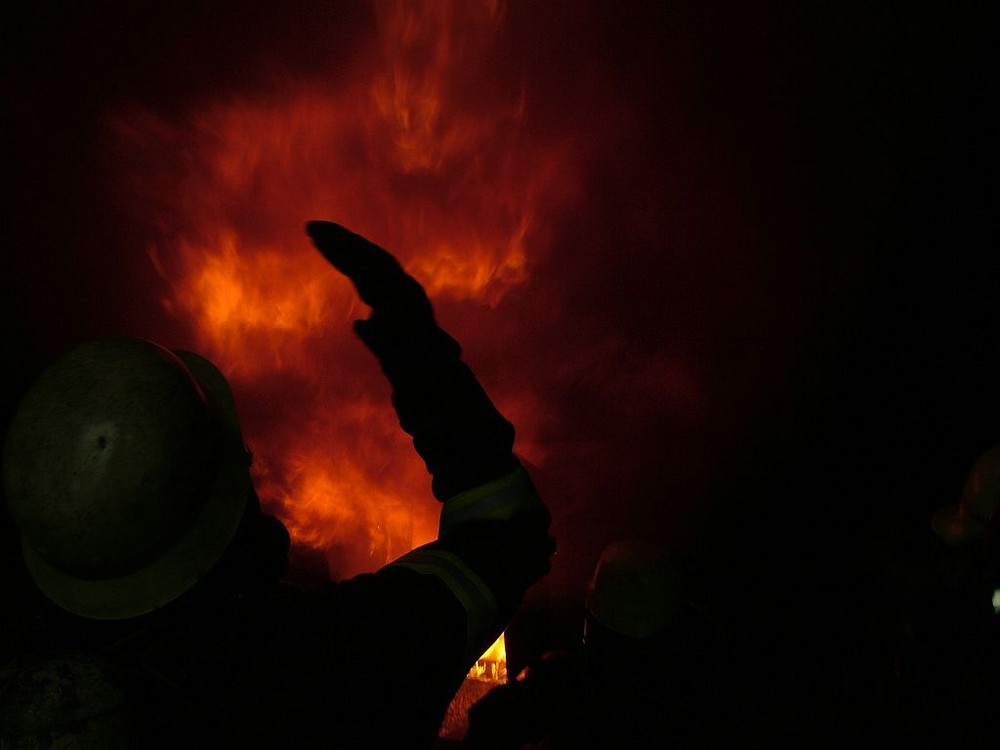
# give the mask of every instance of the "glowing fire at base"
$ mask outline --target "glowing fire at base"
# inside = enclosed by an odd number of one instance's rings
[[[501,633],[499,637],[483,654],[470,669],[467,678],[483,682],[503,684],[507,682],[507,665],[505,641],[505,634]]]
[[[497,640],[487,649],[471,668],[449,705],[439,733],[442,739],[458,742],[462,740],[468,729],[468,710],[498,685],[507,683],[507,670],[505,634],[501,633]]]

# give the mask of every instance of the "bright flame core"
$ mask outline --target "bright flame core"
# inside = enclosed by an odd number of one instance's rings
[[[507,683],[507,665],[505,641],[505,634],[501,633],[497,640],[486,650],[469,671],[467,678],[489,683]]]
[[[296,542],[324,550],[336,578],[370,570],[436,536],[438,507],[430,496],[428,477],[388,405],[388,390],[371,358],[351,336],[349,322],[368,314],[351,287],[310,246],[301,229],[308,218],[333,219],[390,248],[432,296],[493,306],[529,278],[533,259],[547,250],[546,214],[570,200],[577,190],[568,149],[534,141],[522,126],[526,118],[524,88],[493,82],[489,73],[506,13],[503,2],[379,2],[376,47],[360,54],[345,81],[289,81],[280,92],[221,97],[175,121],[145,111],[120,114],[114,122],[130,205],[163,234],[149,256],[170,287],[163,306],[191,325],[192,347],[215,362],[231,381],[247,442],[255,456],[255,484],[264,506],[284,520]],[[511,404],[530,403],[530,393],[513,393]]]

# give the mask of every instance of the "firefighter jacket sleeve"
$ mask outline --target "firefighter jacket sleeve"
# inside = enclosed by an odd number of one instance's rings
[[[402,427],[410,436],[432,477],[432,493],[443,503],[438,540],[411,552],[388,566],[435,577],[444,583],[464,610],[466,622],[464,663],[466,668],[497,637],[516,608],[528,586],[546,573],[554,544],[548,533],[550,517],[524,468],[513,453],[514,428],[495,407],[468,366],[462,361],[460,345],[436,324],[430,302],[418,282],[407,274],[391,254],[337,224],[312,221],[306,229],[317,247],[332,264],[352,280],[362,300],[373,308],[369,318],[355,322],[355,331],[377,358],[393,389],[392,402]]]

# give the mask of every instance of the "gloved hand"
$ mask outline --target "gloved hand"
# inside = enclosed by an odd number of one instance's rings
[[[391,254],[360,236],[332,222],[314,221],[307,223],[307,232],[326,259],[353,282],[362,300],[373,308],[368,319],[354,322],[355,331],[378,359],[393,388],[392,401],[403,429],[413,437],[414,445],[433,477],[432,490],[441,501],[504,475],[519,466],[512,452],[514,427],[498,412],[467,365],[460,360],[461,350],[457,342],[437,325],[428,297],[418,282],[407,274]]]
[[[354,327],[358,335],[379,358],[384,367],[392,368],[398,358],[414,348],[432,348],[437,355],[458,357],[461,353],[458,343],[437,327],[430,302],[420,284],[406,273],[394,257],[379,246],[335,223],[323,221],[312,221],[307,224],[307,232],[326,259],[353,282],[362,300],[373,308],[369,319],[355,321]]]
[[[312,221],[307,224],[307,232],[326,259],[354,283],[362,300],[373,308],[374,314],[416,326],[434,324],[432,308],[424,291],[417,281],[407,274],[391,254],[360,236],[333,222]]]

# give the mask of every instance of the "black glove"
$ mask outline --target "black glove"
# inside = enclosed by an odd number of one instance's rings
[[[392,402],[404,430],[413,437],[414,445],[432,475],[432,489],[437,498],[443,500],[497,478],[519,466],[513,454],[514,427],[500,415],[469,368],[460,358],[462,352],[457,342],[436,324],[431,304],[419,283],[407,274],[391,254],[362,237],[332,222],[310,221],[306,231],[325,258],[353,282],[362,300],[373,308],[368,319],[354,322],[355,331],[376,356],[393,388]]]

